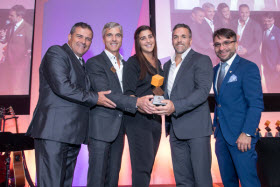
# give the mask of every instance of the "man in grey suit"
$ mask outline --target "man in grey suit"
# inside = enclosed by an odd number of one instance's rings
[[[107,107],[114,108],[115,104],[103,95],[111,92],[95,92],[89,91],[90,84],[84,68],[84,62],[82,57],[88,50],[92,42],[93,32],[90,26],[85,23],[79,22],[73,26],[68,37],[68,43],[61,46],[56,45],[49,48],[42,61],[40,68],[40,80],[39,99],[33,115],[33,118],[26,134],[35,138],[34,143],[35,147],[37,182],[37,186],[44,187],[71,187],[77,157],[82,143],[86,140],[87,134],[89,113],[89,109],[97,104]]]
[[[170,134],[170,140],[172,159],[175,178],[176,182],[176,186],[185,187],[189,186],[204,187],[208,187],[212,186],[211,167],[211,155],[210,136],[212,132],[210,112],[207,99],[210,91],[213,77],[212,63],[209,57],[196,52],[191,49],[192,37],[192,33],[189,27],[184,24],[178,24],[173,28],[172,39],[172,43],[175,50],[175,55],[164,66],[164,73],[165,81],[164,85],[165,91],[164,97],[170,100],[161,101],[167,105],[156,107],[156,114],[169,116],[165,119],[170,123],[166,123],[166,132]]]
[[[86,64],[86,69],[89,74],[93,89],[97,91],[112,90],[111,94],[106,95],[109,99],[116,103],[116,108],[114,109],[106,108],[101,106],[97,106],[90,111],[90,115],[88,135],[89,165],[87,187],[117,187],[118,185],[119,174],[124,143],[124,127],[122,123],[123,112],[136,113],[137,107],[148,113],[152,112],[154,107],[150,100],[154,97],[151,95],[140,98],[127,96],[123,95],[123,86],[122,82],[123,68],[125,64],[119,50],[122,44],[123,33],[121,24],[110,22],[104,25],[104,27],[102,32],[105,49],[102,53],[88,60]]]
[[[234,27],[237,34],[238,42],[238,47],[237,54],[242,57],[255,63],[256,63],[260,70],[261,70],[261,60],[260,47],[262,40],[262,30],[260,25],[250,17],[250,10],[248,5],[246,4],[241,4],[239,7],[239,19],[235,22]]]

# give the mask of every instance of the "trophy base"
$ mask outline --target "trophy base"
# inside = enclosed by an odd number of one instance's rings
[[[157,106],[165,106],[166,104],[165,103],[161,103],[162,100],[164,100],[164,97],[162,96],[155,95],[153,100],[153,104]]]
[[[275,137],[280,137],[280,132],[276,132]]]
[[[272,133],[270,132],[266,132],[265,135],[265,137],[273,137]]]

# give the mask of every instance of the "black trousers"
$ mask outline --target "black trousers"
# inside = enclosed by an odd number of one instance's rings
[[[161,134],[161,117],[154,115],[144,115],[137,112],[135,116],[125,116],[125,128],[128,140],[131,161],[132,173],[132,187],[149,187],[151,174],[155,158],[159,145]]]
[[[41,139],[34,139],[35,152],[36,162],[37,186],[40,187],[72,187],[73,176],[77,158],[81,145],[77,145],[59,142],[49,140]]]
[[[87,183],[87,187],[117,187],[118,185],[119,175],[121,164],[122,155],[124,146],[124,128],[121,124],[120,130],[116,139],[112,142],[107,142],[90,138],[89,138],[88,142],[89,158],[89,163]]]

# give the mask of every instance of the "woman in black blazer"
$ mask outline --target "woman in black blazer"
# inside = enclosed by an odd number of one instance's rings
[[[132,187],[149,187],[150,179],[151,174],[155,158],[159,145],[161,134],[161,117],[157,115],[140,113],[142,108],[139,108],[135,115],[127,114],[124,118],[124,122],[129,145],[132,170]],[[152,76],[158,74],[163,75],[163,71],[161,67],[161,64],[157,57],[157,48],[155,34],[149,26],[140,26],[135,32],[134,37],[136,54],[128,59],[126,67],[124,68],[123,77],[123,82],[124,94],[140,97],[147,95],[152,95],[154,87],[151,83]]]

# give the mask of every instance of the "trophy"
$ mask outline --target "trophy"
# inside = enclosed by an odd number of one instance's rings
[[[271,122],[267,120],[264,125],[267,126],[265,128],[267,132],[265,133],[265,137],[273,137],[271,132],[271,128],[270,130],[269,125]]]
[[[275,137],[280,137],[280,122],[278,119],[277,122],[275,124],[277,127],[276,128],[278,132],[276,132]]]
[[[256,135],[258,135],[258,137],[262,137],[262,135],[260,131],[262,130],[259,128],[257,128],[256,131]]]
[[[158,74],[157,74],[153,76],[151,81],[151,85],[155,86],[155,88],[153,90],[154,95],[155,95],[153,100],[153,104],[157,106],[162,106],[166,105],[165,103],[161,103],[162,100],[164,100],[163,93],[164,95],[164,91],[159,87],[163,85],[164,77],[163,77]]]

